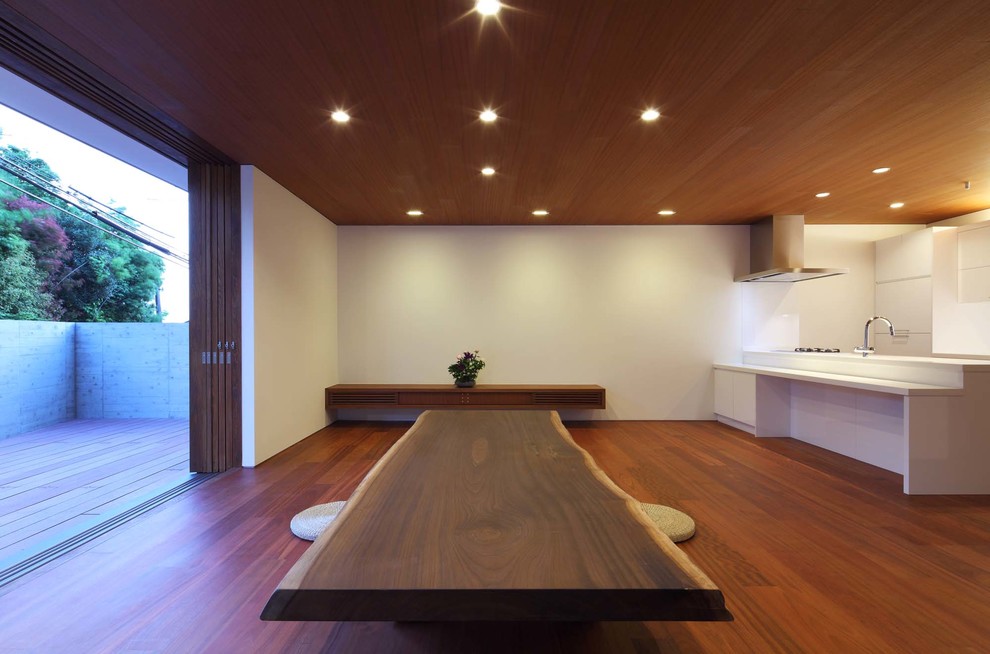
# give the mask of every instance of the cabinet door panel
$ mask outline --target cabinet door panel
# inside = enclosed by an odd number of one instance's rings
[[[928,333],[912,333],[908,335],[900,335],[892,337],[887,333],[875,335],[875,346],[878,354],[901,356],[932,356],[932,335]]]
[[[880,283],[876,284],[876,309],[878,314],[886,317],[893,323],[895,330],[907,330],[911,332],[932,333],[932,286],[930,277]],[[886,323],[874,323],[875,333],[888,333]]]
[[[731,371],[716,369],[715,374],[714,411],[717,414],[728,417],[732,417],[733,410],[732,393],[732,378],[735,373]]]
[[[966,303],[990,301],[990,266],[985,267],[959,270],[959,302]]]
[[[408,406],[412,407],[427,406],[458,405],[462,404],[461,393],[454,391],[403,391],[398,394],[398,406]]]
[[[756,400],[755,402],[756,374],[736,372],[733,377],[733,418],[748,425],[755,425]]]
[[[966,269],[990,266],[990,227],[982,227],[964,231],[960,230],[958,234],[959,269]]]
[[[932,231],[925,229],[878,241],[876,243],[876,282],[882,282],[931,275],[932,267]]]

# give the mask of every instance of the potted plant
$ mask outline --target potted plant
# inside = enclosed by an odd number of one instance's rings
[[[484,359],[480,357],[478,350],[472,352],[467,351],[457,357],[456,361],[448,367],[448,372],[454,377],[456,387],[473,387],[479,373],[486,365]]]

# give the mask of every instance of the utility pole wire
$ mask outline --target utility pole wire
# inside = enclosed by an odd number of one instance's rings
[[[116,208],[110,207],[85,193],[71,186],[66,190],[60,183],[47,179],[36,171],[24,167],[0,153],[0,167],[16,177],[65,201],[88,213],[93,213],[94,207],[98,212],[106,214],[109,219],[111,214],[115,214],[135,225],[135,229],[141,231],[149,229],[172,239],[171,235],[148,225],[139,220],[125,214]]]
[[[99,221],[110,226],[144,245],[146,249],[150,248],[178,263],[187,267],[189,263],[188,256],[171,251],[166,245],[156,242],[149,236],[145,236],[128,227],[108,217],[101,215],[99,211],[81,206],[75,199],[64,197],[64,191],[46,181],[42,184],[27,178],[16,170],[12,170],[7,166],[11,166],[32,176],[39,177],[34,173],[0,156],[0,169],[4,170],[22,181],[37,187],[64,201],[79,210],[91,215]],[[133,245],[137,245],[114,231],[105,229],[83,218],[56,205],[44,198],[19,187],[5,180],[0,179],[2,183],[69,216],[77,219],[117,238]],[[43,188],[51,185],[58,192]],[[115,210],[117,214],[127,216]]]
[[[115,231],[102,227],[56,205],[42,197],[32,193],[0,178],[0,182],[71,217],[79,220],[124,242],[134,245],[138,245]],[[118,227],[114,222],[100,218],[97,214],[96,218],[113,226],[129,236],[155,250],[155,255],[167,257],[175,262],[188,267],[188,259],[172,252],[165,247],[156,245],[125,229]],[[78,209],[85,211],[77,205],[73,204]]]

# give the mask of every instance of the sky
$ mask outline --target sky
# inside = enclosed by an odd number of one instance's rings
[[[11,145],[30,151],[31,155],[45,160],[66,186],[71,186],[110,206],[123,207],[127,215],[168,235],[155,234],[168,244],[170,250],[188,254],[188,195],[185,191],[125,163],[0,104],[0,146]],[[186,322],[189,318],[189,280],[187,267],[166,259],[161,293],[162,309],[167,312],[164,322]]]

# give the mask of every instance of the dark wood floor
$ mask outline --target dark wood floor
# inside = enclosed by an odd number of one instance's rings
[[[510,626],[496,625],[265,623],[257,618],[271,591],[308,544],[290,535],[287,524],[294,513],[315,503],[345,498],[374,463],[404,431],[407,425],[338,423],[257,468],[232,471],[204,484],[67,557],[0,590],[0,652],[239,652],[408,651],[614,652],[987,652],[990,645],[990,497],[904,497],[896,475],[790,440],[760,440],[711,422],[601,422],[569,425],[572,435],[622,488],[641,500],[665,503],[689,512],[697,520],[698,535],[681,546],[721,588],[736,619],[733,623],[632,623]]]
[[[67,421],[0,440],[0,571],[48,546],[73,536],[103,519],[113,515],[157,491],[180,484],[190,479],[188,421],[167,419],[100,420]]]

